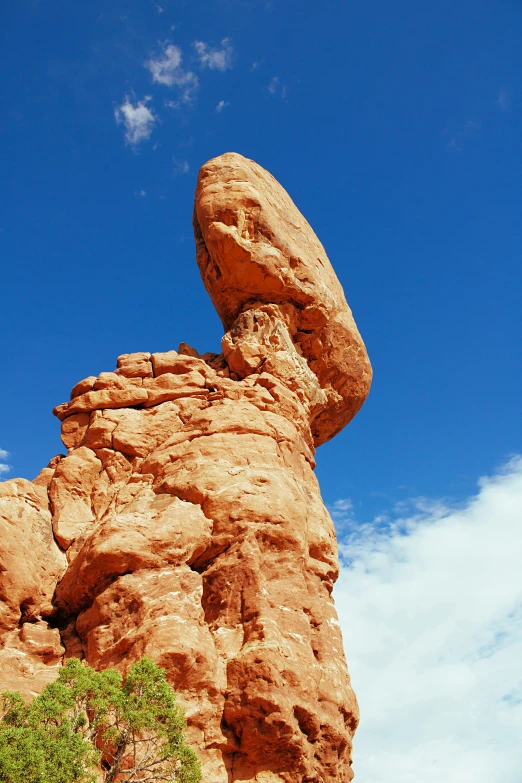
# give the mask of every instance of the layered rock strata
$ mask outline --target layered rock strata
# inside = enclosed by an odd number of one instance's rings
[[[0,563],[0,634],[4,634],[0,662],[2,684],[31,693],[54,677],[63,655],[81,657],[97,667],[115,666],[123,670],[145,653],[165,668],[188,711],[189,735],[203,762],[204,780],[210,783],[291,783],[328,783],[351,780],[351,743],[359,713],[347,671],[339,626],[331,596],[338,569],[335,533],[314,474],[314,448],[335,434],[359,410],[369,389],[371,371],[364,346],[325,251],[282,187],[262,168],[238,155],[228,153],[204,165],[198,178],[194,220],[198,263],[206,287],[224,324],[223,353],[201,355],[183,343],[176,352],[126,354],[118,358],[116,370],[83,380],[73,388],[70,401],[56,408],[67,453],[54,459],[34,482],[9,481],[0,486],[0,521],[6,528]]]

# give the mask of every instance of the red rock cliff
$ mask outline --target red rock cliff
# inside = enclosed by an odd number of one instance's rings
[[[177,351],[120,355],[117,369],[77,383],[68,402],[55,409],[68,455],[54,458],[34,482],[15,480],[0,485],[0,638],[0,686],[36,693],[54,676],[64,656],[84,657],[94,667],[115,666],[123,670],[145,653],[165,668],[188,711],[189,737],[200,754],[207,783],[330,783],[351,780],[351,741],[359,718],[331,593],[338,569],[335,533],[314,474],[314,447],[331,438],[355,415],[368,393],[371,377],[369,361],[342,290],[320,242],[281,186],[258,165],[236,154],[226,154],[205,164],[198,177],[194,217],[198,264],[207,289],[224,324],[223,353],[201,355],[183,343]]]

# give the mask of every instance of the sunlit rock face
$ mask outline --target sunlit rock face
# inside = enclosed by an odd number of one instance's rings
[[[338,569],[335,533],[314,473],[314,448],[335,435],[356,413],[367,395],[371,379],[370,363],[341,288],[319,240],[282,187],[258,165],[236,154],[225,154],[202,167],[197,183],[194,219],[198,263],[205,285],[225,326],[221,354],[202,354],[183,343],[176,352],[126,354],[118,358],[116,370],[80,381],[72,390],[70,401],[55,408],[68,454],[54,458],[33,483],[17,479],[0,485],[0,523],[5,526],[0,553],[0,635],[0,684],[34,694],[52,679],[65,656],[83,657],[95,667],[115,666],[123,671],[145,653],[165,668],[187,711],[189,738],[199,753],[207,783],[335,783],[351,780],[351,741],[359,718],[331,593]]]

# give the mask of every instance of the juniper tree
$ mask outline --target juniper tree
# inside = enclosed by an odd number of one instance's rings
[[[185,742],[184,733],[186,726],[183,709],[177,704],[175,694],[166,679],[165,671],[146,657],[130,667],[124,682],[119,672],[109,669],[99,672],[73,658],[60,670],[58,678],[26,707],[19,693],[2,693],[0,727],[0,781],[10,783],[94,783],[102,777],[103,783],[152,783],[158,781],[177,783],[199,783],[201,776],[200,766],[195,753]]]

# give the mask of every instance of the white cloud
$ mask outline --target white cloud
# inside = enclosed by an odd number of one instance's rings
[[[335,501],[333,505],[329,507],[329,511],[335,524],[338,536],[342,536],[350,525],[353,524],[353,503],[351,498],[342,498]]]
[[[115,119],[118,124],[123,123],[125,130],[125,138],[128,143],[134,146],[145,140],[149,139],[155,123],[157,119],[146,104],[150,101],[150,96],[146,96],[143,100],[132,103],[127,96],[123,103],[115,109]]]
[[[0,475],[3,475],[7,473],[11,470],[11,466],[3,462],[0,462]],[[9,456],[9,452],[5,450],[0,448],[0,460],[6,460]]]
[[[216,70],[224,71],[232,67],[232,57],[233,51],[229,38],[225,38],[221,41],[222,49],[211,48],[205,43],[201,41],[196,41],[193,45],[196,51],[199,61],[201,67]]]
[[[503,111],[507,111],[510,106],[510,97],[508,91],[504,89],[501,89],[498,94],[496,102],[497,106]]]
[[[349,513],[353,510],[353,501],[349,498],[341,498],[334,502],[333,506],[332,515],[334,519],[336,514],[342,515],[343,517]]]
[[[267,88],[270,93],[274,95],[279,95],[282,99],[286,99],[287,90],[286,85],[281,84],[280,78],[278,76],[274,76],[269,83]]]
[[[166,44],[161,54],[156,58],[151,59],[145,64],[152,76],[153,81],[166,86],[179,88],[181,93],[181,101],[186,104],[192,102],[199,85],[198,76],[191,71],[184,70],[182,66],[182,51],[178,46],[171,44]]]
[[[222,100],[220,100],[217,105],[216,107],[216,111],[219,113],[221,113],[225,107],[226,108],[229,104],[229,102]]]
[[[139,189],[141,190],[135,190],[134,193],[135,196],[144,197],[148,196],[147,195],[147,192],[143,189]]]
[[[375,525],[351,526],[340,547],[344,564],[335,592],[349,666],[361,709],[361,723],[354,740],[354,778],[365,783],[478,783],[520,783],[522,748],[520,737],[522,714],[522,457],[516,457],[496,475],[480,480],[478,493],[457,509],[440,502],[414,501],[407,517],[391,515]]]

